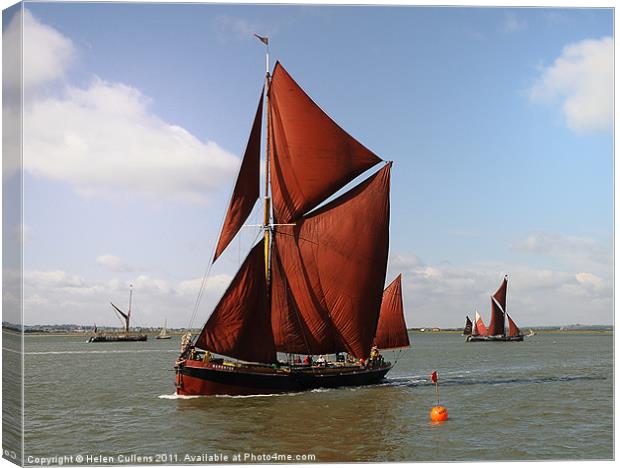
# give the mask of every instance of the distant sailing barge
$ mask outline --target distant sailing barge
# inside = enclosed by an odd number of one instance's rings
[[[466,323],[463,334],[467,336],[466,342],[482,342],[501,341],[505,342],[516,341],[523,341],[524,336],[518,327],[506,311],[507,274],[498,290],[491,297],[491,320],[487,328],[477,310],[473,324],[470,319],[466,316]],[[505,322],[508,321],[508,329],[506,330]]]
[[[124,342],[147,341],[147,334],[130,333],[130,323],[132,299],[132,285],[130,285],[130,293],[128,310],[126,314],[115,305],[111,303],[112,306],[119,315],[124,323],[124,331],[108,333],[98,333],[95,326],[95,335],[91,336],[88,340],[89,343],[105,342]]]
[[[391,163],[385,162],[350,136],[319,108],[292,78],[280,63],[276,63],[273,74],[266,77],[267,129],[263,240],[253,247],[194,343],[186,334],[181,354],[176,364],[176,392],[181,395],[246,395],[296,391],[315,388],[373,384],[381,381],[394,365],[382,358],[377,348],[392,349],[410,346],[404,319],[400,275],[383,292],[386,276],[389,236],[389,193]],[[259,196],[261,130],[263,99],[262,92],[255,119],[214,257],[214,262],[241,228]],[[317,209],[324,201],[359,175],[376,166],[381,167],[359,185]],[[286,355],[286,361],[278,361],[277,352]],[[336,355],[336,360],[328,361],[325,355]],[[211,353],[230,358],[215,358]]]

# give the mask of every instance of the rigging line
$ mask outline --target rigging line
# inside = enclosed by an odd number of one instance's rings
[[[398,362],[398,361],[400,358],[400,356],[403,350],[401,349],[400,349],[397,356],[396,355],[393,367],[395,367]]]
[[[201,285],[196,301],[190,322],[188,327],[188,331],[192,327],[200,307],[201,302],[203,297],[206,290],[206,286],[213,264],[214,263],[210,263],[204,276]],[[258,231],[253,240],[252,243],[254,245],[260,234],[260,231]]]
[[[202,295],[204,291],[208,277],[212,268],[213,263],[210,260],[208,266],[203,276],[200,288],[195,302],[190,320],[188,324],[187,330],[190,330],[192,327],[197,314]]]

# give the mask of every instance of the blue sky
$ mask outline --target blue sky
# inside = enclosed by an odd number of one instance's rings
[[[611,9],[254,6],[240,5],[52,4],[27,2],[24,25],[26,81],[24,85],[25,277],[26,323],[59,322],[115,324],[108,300],[125,302],[129,282],[136,285],[136,324],[186,326],[189,320],[202,273],[207,267],[251,124],[264,72],[263,48],[251,33],[269,34],[272,54],[335,120],[385,160],[394,160],[389,281],[402,270],[408,326],[457,326],[476,308],[488,319],[488,298],[506,272],[510,275],[508,309],[519,324],[612,323],[613,90],[612,71],[613,18]],[[211,271],[208,291],[196,322],[204,321],[257,233],[248,227]],[[12,15],[3,16],[3,40],[10,40]]]

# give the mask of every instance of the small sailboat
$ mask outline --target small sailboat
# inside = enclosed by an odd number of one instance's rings
[[[140,333],[132,333],[130,330],[130,324],[132,301],[132,296],[133,288],[130,284],[129,305],[127,313],[124,312],[114,304],[110,303],[113,308],[120,318],[124,325],[124,330],[119,332],[105,333],[97,333],[97,327],[94,328],[94,334],[88,340],[89,343],[106,342],[147,341],[147,335]]]
[[[501,341],[505,342],[512,341],[523,341],[524,335],[510,316],[506,310],[506,299],[507,291],[508,277],[506,274],[498,290],[491,296],[491,318],[488,327],[486,327],[477,311],[471,334],[467,336],[466,342],[480,342]],[[506,330],[506,321],[508,326]]]
[[[391,363],[377,358],[377,348],[392,349],[410,345],[403,314],[400,275],[384,291],[389,247],[390,182],[391,162],[385,162],[343,130],[308,96],[278,61],[270,74],[267,55],[267,74],[247,146],[214,256],[214,263],[238,232],[259,198],[261,171],[265,178],[263,240],[252,248],[230,285],[195,340],[188,333],[183,337],[181,354],[176,362],[176,392],[181,395],[246,395],[296,391],[315,388],[373,384],[382,380],[392,367]],[[264,90],[268,117],[265,171],[259,170]],[[356,186],[331,201],[326,201],[361,174],[372,169],[373,173]],[[336,355],[335,361],[326,360],[325,355]],[[268,38],[258,38],[267,45]]]
[[[156,337],[156,339],[170,339],[171,337],[172,336],[167,333],[167,322],[165,319],[164,325],[160,332]]]
[[[535,333],[532,329],[530,329],[528,335],[525,336],[529,337],[534,336],[536,335],[536,331]]]

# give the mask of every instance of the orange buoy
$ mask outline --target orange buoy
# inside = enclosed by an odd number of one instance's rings
[[[437,405],[433,407],[430,412],[430,418],[433,422],[437,422],[446,421],[448,418],[448,412],[446,407]]]

